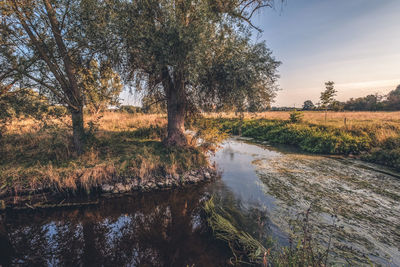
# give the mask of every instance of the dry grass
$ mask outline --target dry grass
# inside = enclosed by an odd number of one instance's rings
[[[156,114],[132,114],[113,112],[107,112],[97,116],[89,115],[85,116],[86,127],[88,127],[88,123],[92,121],[97,123],[99,127],[98,131],[113,131],[115,132],[126,131],[158,125],[166,125],[166,115]],[[42,128],[44,122],[39,123],[38,121],[31,119],[23,119],[21,120],[16,120],[6,127],[7,134],[22,134],[36,132]],[[55,127],[65,128],[69,130],[71,123],[70,117],[68,116],[50,121],[45,121]]]
[[[378,124],[387,123],[394,124],[400,126],[400,111],[396,112],[328,112],[327,118],[327,122],[325,123],[325,112],[321,111],[305,111],[301,113],[304,115],[303,120],[308,123],[317,124],[324,124],[335,126],[344,126],[344,119],[346,118],[348,125],[363,125]],[[290,111],[270,111],[272,112],[249,113],[245,113],[245,118],[250,119],[258,119],[283,120],[289,120]],[[235,113],[210,113],[205,115],[210,117],[235,118],[239,117]]]
[[[377,142],[381,143],[389,138],[398,137],[400,130],[400,112],[328,112],[326,123],[325,120],[325,112],[321,111],[303,111],[303,123],[318,125],[324,125],[342,129],[348,131],[356,131],[360,130],[367,131],[373,131]],[[244,113],[244,119],[256,119],[279,120],[289,120],[290,111],[270,111],[272,112],[250,113]],[[212,113],[206,114],[206,117],[215,118],[238,118],[238,116],[233,113]]]
[[[71,133],[70,121],[68,117],[55,120],[40,122],[28,119],[16,121],[9,125],[1,142],[0,153],[0,195],[6,192],[39,191],[44,188],[51,188],[57,191],[73,191],[80,189],[88,191],[92,188],[111,181],[115,182],[128,178],[136,178],[145,180],[155,176],[163,176],[168,173],[172,174],[181,173],[190,169],[197,168],[205,164],[206,160],[203,154],[195,148],[167,148],[160,142],[165,133],[166,119],[163,115],[128,114],[112,112],[106,112],[99,118],[86,116],[85,120],[89,129],[89,121],[95,122],[96,130],[88,141],[89,147],[83,155],[79,156],[75,155],[71,140]]]

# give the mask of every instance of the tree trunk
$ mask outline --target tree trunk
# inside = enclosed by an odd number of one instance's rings
[[[243,111],[241,111],[239,116],[239,120],[238,135],[241,136],[242,136],[242,127],[243,123],[244,115]]]
[[[167,146],[186,146],[188,142],[184,132],[185,132],[184,121],[185,121],[186,103],[186,98],[184,88],[184,82],[183,75],[178,74],[174,76],[174,82],[171,78],[167,69],[163,69],[163,85],[166,92],[167,98],[167,111],[168,121],[167,132],[167,136],[164,142]]]
[[[181,97],[178,88],[174,88],[169,94],[167,100],[167,108],[168,122],[167,137],[165,143],[169,146],[183,146],[187,145],[187,139],[184,132],[185,132],[184,122],[185,118],[185,99],[182,99],[182,95]]]
[[[85,144],[85,133],[84,128],[83,113],[83,109],[81,108],[78,110],[72,110],[71,114],[72,116],[73,137],[73,141],[76,152],[80,155],[83,153]]]

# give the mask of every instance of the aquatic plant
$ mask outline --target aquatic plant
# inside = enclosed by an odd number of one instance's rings
[[[208,225],[213,230],[214,237],[227,243],[231,250],[233,255],[232,264],[249,263],[260,263],[264,261],[264,258],[268,251],[262,244],[248,233],[239,229],[237,225],[235,225],[235,221],[232,216],[221,207],[215,205],[213,198],[212,196],[209,200],[204,203],[204,209]]]
[[[331,231],[328,243],[324,249],[313,239],[313,226],[310,220],[311,207],[299,214],[297,219],[291,222],[291,233],[289,236],[289,246],[285,247],[280,247],[275,243],[269,243],[267,248],[258,240],[246,231],[242,230],[233,217],[225,208],[215,204],[213,196],[208,200],[204,202],[204,208],[206,220],[216,239],[224,241],[230,248],[233,256],[231,260],[231,265],[239,265],[243,264],[267,266],[311,266],[320,267],[329,265],[328,258],[331,253],[331,239],[333,231]],[[335,220],[331,227],[336,227]],[[337,217],[333,216],[334,220]]]

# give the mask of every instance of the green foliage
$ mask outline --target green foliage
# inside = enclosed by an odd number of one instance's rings
[[[247,110],[253,112],[265,110],[270,107],[271,102],[276,95],[276,91],[277,69],[280,63],[274,59],[270,50],[266,47],[265,43],[249,44],[248,36],[243,37],[239,36],[233,36],[232,40],[228,40],[225,45],[218,49],[217,55],[207,59],[201,60],[207,64],[201,67],[204,69],[199,77],[201,86],[201,93],[211,98],[203,103],[202,108],[207,107],[211,104],[218,110],[230,110],[242,112]]]
[[[274,143],[292,145],[298,147],[304,151],[313,153],[330,154],[359,154],[370,149],[373,143],[372,138],[367,132],[351,132],[341,129],[332,127],[315,125],[303,123],[295,124],[283,121],[274,121],[261,119],[259,120],[244,120],[242,126],[242,136],[247,137],[251,137],[261,141],[268,141]],[[220,125],[220,129],[231,134],[238,134],[240,121],[236,119],[215,119],[215,124]]]
[[[110,106],[119,106],[119,96],[123,88],[119,75],[115,72],[113,70],[108,62],[102,62],[99,64],[96,60],[91,60],[88,65],[88,67],[82,68],[79,71],[80,86],[83,88],[85,99],[85,105],[90,114],[97,114],[106,110]]]
[[[289,121],[259,119],[257,120],[245,120],[242,122],[238,119],[203,119],[202,124],[208,127],[213,128],[217,127],[221,132],[235,135],[239,134],[240,126],[242,130],[242,136],[246,137],[250,137],[260,141],[267,141],[273,143],[291,145],[299,148],[303,151],[312,153],[329,154],[347,155],[351,154],[356,155],[361,155],[361,159],[382,164],[400,170],[400,137],[390,137],[381,142],[376,135],[377,128],[365,127],[357,129],[352,129],[340,128],[332,126],[316,125],[304,122],[298,123],[293,123]]]
[[[388,94],[387,99],[384,103],[384,106],[386,110],[400,110],[400,84],[396,89],[392,91]]]
[[[18,89],[16,90],[10,91],[0,96],[0,137],[4,130],[5,126],[13,120],[19,118],[23,116],[28,117],[39,119],[48,114],[49,114],[49,109],[52,110],[53,108],[49,106],[48,99],[40,95],[36,91],[29,89]],[[56,114],[50,113],[51,115]]]
[[[135,114],[142,113],[142,108],[140,107],[128,105],[123,105],[119,107],[118,111],[127,113],[131,114]]]
[[[400,136],[398,137],[392,137],[387,139],[379,146],[372,149],[370,153],[363,155],[363,159],[368,161],[377,163],[391,167],[395,168],[396,170],[400,171]]]
[[[320,97],[321,103],[324,108],[327,108],[334,100],[334,96],[335,96],[337,92],[334,87],[334,82],[330,81],[329,81],[325,83],[326,89],[326,90],[322,92]]]
[[[145,90],[149,95],[156,95],[168,102],[167,107],[173,111],[168,112],[168,116],[182,116],[190,109],[195,112],[205,107],[209,109],[225,105],[234,106],[240,106],[249,103],[254,110],[268,106],[275,95],[276,70],[279,64],[272,56],[270,51],[264,43],[251,44],[250,32],[245,24],[250,21],[251,14],[256,10],[269,4],[271,0],[251,1],[220,1],[217,5],[207,0],[197,1],[185,1],[153,0],[151,1],[122,1],[118,6],[118,15],[115,20],[124,49],[121,51],[128,60],[125,66],[126,79],[133,80],[136,88]],[[170,123],[183,121],[172,119]],[[148,104],[144,103],[143,107],[147,110]],[[182,129],[182,125],[174,128]]]
[[[330,243],[326,249],[322,249],[313,239],[313,231],[311,222],[309,221],[310,209],[298,215],[298,220],[291,222],[291,233],[288,247],[277,247],[270,238],[264,247],[262,242],[253,237],[250,232],[245,231],[238,222],[238,211],[216,204],[213,196],[203,204],[204,216],[208,225],[212,231],[215,238],[224,242],[228,245],[233,255],[231,260],[233,264],[241,265],[274,266],[311,266],[320,267],[327,266],[328,258],[330,251]],[[334,223],[331,227],[337,227]],[[258,230],[263,232],[263,229]]]
[[[293,123],[296,123],[301,122],[304,116],[302,113],[303,112],[297,111],[296,109],[292,111],[289,115],[289,121]]]
[[[220,130],[218,126],[214,125],[209,125],[207,120],[201,119],[203,118],[199,118],[189,126],[196,132],[192,139],[192,145],[200,144],[199,148],[203,150],[204,152],[213,151],[217,148],[220,143],[228,137],[228,133]]]
[[[215,205],[213,197],[204,203],[205,215],[208,225],[212,230],[215,237],[220,240],[226,242],[229,246],[233,254],[235,264],[246,263],[262,263],[267,249],[257,240],[248,233],[239,228],[239,227],[233,216],[227,211],[221,207]]]
[[[142,109],[144,113],[151,114],[157,114],[166,113],[167,110],[165,98],[161,95],[159,94],[149,94],[145,96],[144,96],[142,100]]]
[[[364,97],[350,98],[348,101],[344,102],[335,101],[330,104],[329,108],[336,110],[340,110],[363,111],[395,111],[400,110],[400,85],[395,89],[393,90],[386,96],[375,94],[368,95]]]
[[[384,105],[381,101],[382,97],[376,94],[374,95],[369,95],[365,97],[361,97],[354,99],[352,98],[344,103],[342,103],[343,107],[343,109],[348,110],[372,111],[381,110],[382,110],[384,106]]]

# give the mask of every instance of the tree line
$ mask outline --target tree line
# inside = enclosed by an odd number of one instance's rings
[[[165,104],[168,118],[168,133],[164,143],[169,146],[183,146],[187,144],[184,122],[188,114],[211,108],[233,107],[240,111],[250,108],[257,109],[265,108],[275,96],[278,62],[264,43],[251,41],[252,29],[259,30],[251,21],[253,15],[261,9],[273,6],[273,0],[107,0],[5,0],[0,2],[0,106],[2,110],[0,117],[3,124],[12,119],[15,114],[33,115],[45,101],[56,107],[61,106],[66,108],[71,118],[73,142],[78,155],[85,150],[86,136],[84,120],[84,107],[96,113],[118,102],[118,97],[123,87],[133,88],[156,100]]]
[[[336,111],[399,111],[400,109],[400,85],[386,95],[372,94],[364,97],[352,98],[346,101],[339,101],[334,99],[336,91],[335,89],[332,95],[332,89],[327,88],[327,90],[321,93],[320,103],[315,104],[310,100],[305,101],[302,107],[303,110],[324,110],[326,109]],[[331,95],[326,95],[327,93],[331,92]]]

